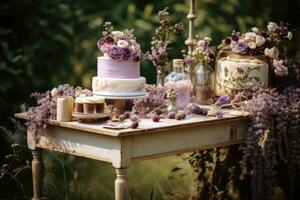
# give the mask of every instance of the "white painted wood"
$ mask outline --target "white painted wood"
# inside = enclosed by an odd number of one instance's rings
[[[242,142],[247,129],[247,121],[240,121],[239,123],[235,122],[229,123],[221,123],[213,125],[207,125],[199,127],[183,128],[179,128],[175,130],[166,131],[162,134],[153,134],[149,133],[148,135],[137,135],[126,138],[131,141],[132,157],[133,160],[147,159],[155,157],[160,157],[162,156],[205,149],[233,144],[240,143]]]
[[[131,140],[127,140],[122,138],[121,140],[120,138],[121,146],[121,150],[117,150],[115,153],[113,158],[112,159],[112,165],[116,168],[125,168],[129,167],[130,164],[132,159],[131,160],[132,148],[132,142]]]
[[[33,132],[32,134],[28,129],[27,134],[27,145],[30,150],[35,150],[36,148],[36,142],[33,136]]]
[[[121,141],[114,137],[109,137],[105,135],[94,134],[92,133],[79,131],[74,129],[58,127],[49,125],[46,129],[39,134],[40,136],[38,143],[37,142],[36,147],[42,148],[54,151],[57,151],[78,156],[81,156],[89,158],[108,162],[112,162],[116,157],[120,158],[121,150]]]
[[[127,169],[125,168],[115,168],[117,177],[115,181],[115,200],[128,200],[128,186],[126,174]]]

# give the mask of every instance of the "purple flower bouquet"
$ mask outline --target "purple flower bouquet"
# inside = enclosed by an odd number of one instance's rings
[[[98,49],[104,54],[102,55],[108,56],[115,60],[122,61],[126,61],[130,60],[135,62],[139,62],[141,59],[141,52],[140,45],[137,43],[135,38],[133,34],[133,30],[125,30],[124,32],[118,31],[113,31],[113,28],[110,22],[107,22],[104,24],[105,30],[103,33],[103,37],[97,42]]]

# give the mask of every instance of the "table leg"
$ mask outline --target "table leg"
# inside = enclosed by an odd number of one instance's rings
[[[42,149],[34,149],[36,150],[32,150],[33,159],[32,162],[32,169],[33,187],[33,196],[32,200],[43,200],[47,198],[43,197],[43,168],[42,153]]]
[[[115,168],[117,177],[115,181],[115,200],[128,200],[128,187],[126,174],[127,170],[127,168]]]

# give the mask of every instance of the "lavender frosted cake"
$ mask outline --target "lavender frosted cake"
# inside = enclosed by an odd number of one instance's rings
[[[141,52],[140,47],[131,31],[126,31],[122,32],[118,31],[107,31],[101,39],[97,43],[99,49],[104,55],[97,58],[97,76],[93,77],[92,84],[93,93],[96,94],[106,96],[127,96],[144,95],[144,90],[146,82],[145,78],[140,76],[140,64]]]

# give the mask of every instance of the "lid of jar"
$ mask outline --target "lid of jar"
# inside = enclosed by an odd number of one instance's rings
[[[173,59],[173,67],[176,68],[182,68],[183,66],[183,62],[184,64],[183,59]]]

